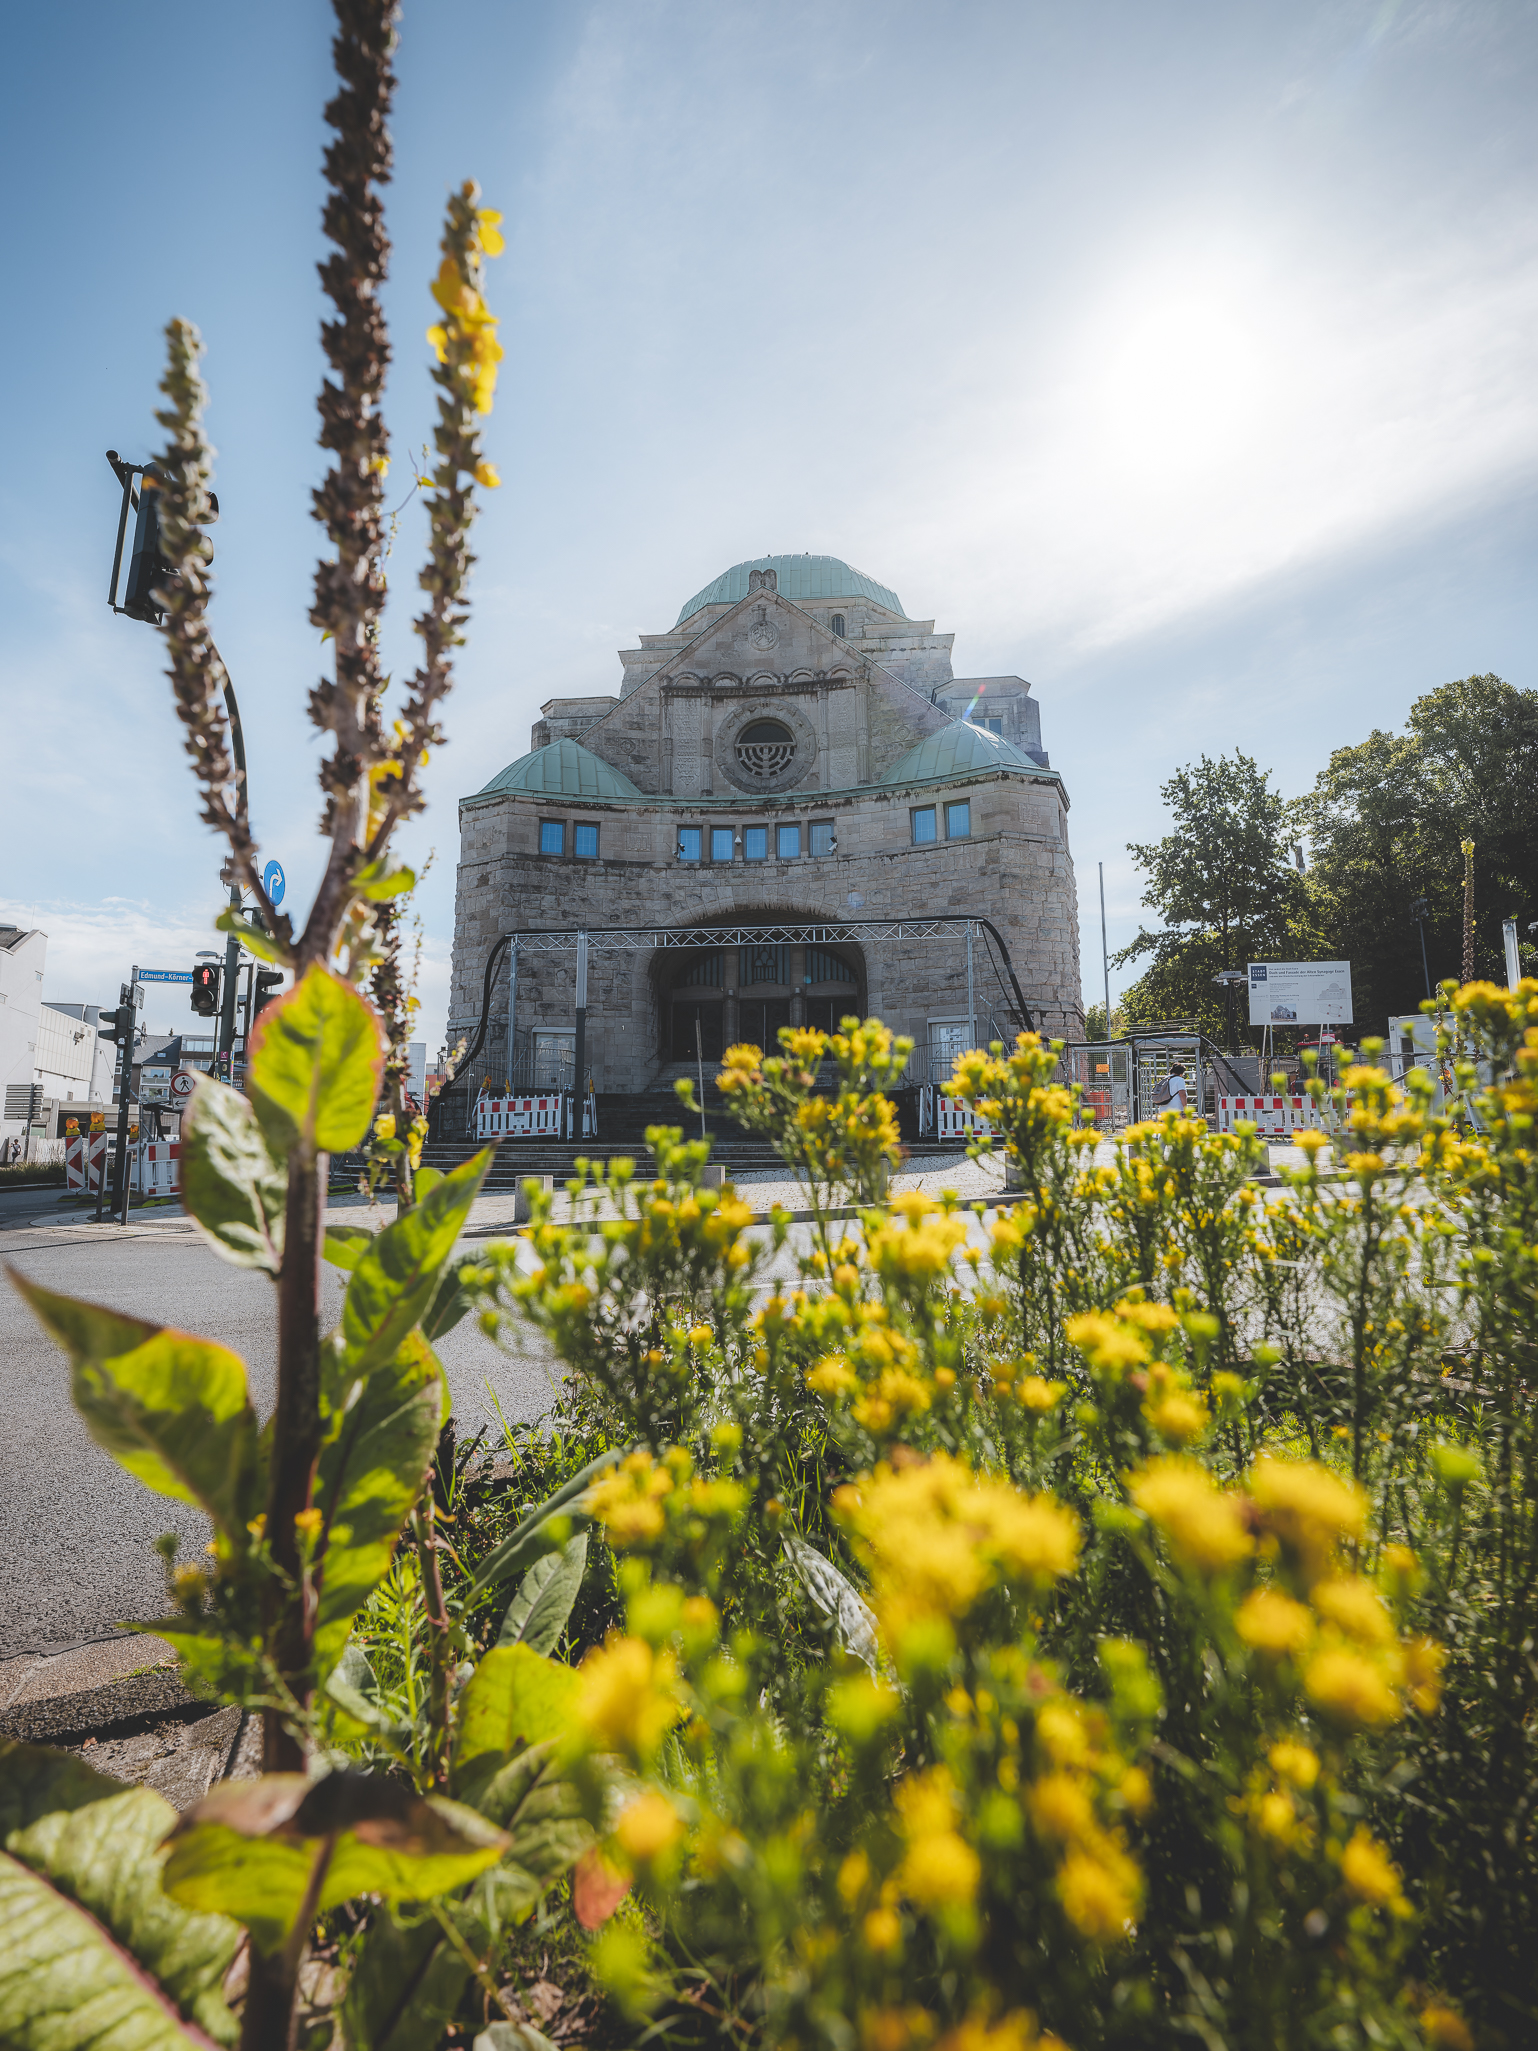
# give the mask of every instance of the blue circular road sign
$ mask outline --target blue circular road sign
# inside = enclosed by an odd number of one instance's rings
[[[266,864],[263,874],[263,887],[274,910],[281,904],[285,888],[285,877],[281,864],[275,860],[271,860]]]

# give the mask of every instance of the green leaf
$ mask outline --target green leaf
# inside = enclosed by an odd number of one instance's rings
[[[161,1892],[158,1850],[176,1811],[153,1790],[124,1787],[58,1751],[0,1740],[0,2042],[14,2051],[101,2051],[109,2045],[156,2051],[234,2043],[237,2026],[222,1998],[221,1984],[240,1940],[238,1927],[220,1916],[190,1913]]]
[[[353,887],[357,895],[374,902],[386,901],[405,894],[415,887],[416,873],[407,866],[386,873],[382,859],[366,866],[354,880]]]
[[[382,1712],[375,1699],[377,1680],[366,1656],[356,1643],[349,1641],[339,1662],[325,1682],[324,1693],[359,1729],[360,1734],[376,1731],[392,1736],[410,1736],[407,1727],[395,1723]]]
[[[249,1928],[254,1942],[269,1952],[283,1943],[299,1916],[319,1858],[330,1847],[316,1902],[317,1913],[365,1893],[390,1901],[428,1901],[460,1887],[495,1863],[509,1840],[472,1809],[448,1800],[419,1797],[395,1781],[349,1769],[313,1782],[301,1774],[270,1775],[254,1782],[225,1782],[183,1816],[171,1834],[162,1883],[167,1894],[187,1907],[233,1916]]]
[[[419,1333],[408,1335],[393,1358],[367,1376],[337,1377],[328,1385],[327,1435],[320,1457],[314,1501],[324,1518],[314,1571],[319,1590],[314,1651],[318,1671],[324,1672],[339,1660],[353,1615],[387,1573],[404,1520],[421,1491],[448,1409],[447,1389],[439,1363]]]
[[[328,1224],[325,1229],[322,1251],[324,1258],[333,1265],[349,1272],[355,1269],[362,1256],[377,1235],[372,1230],[351,1226],[341,1226]]]
[[[456,2017],[472,1973],[437,1921],[410,1915],[402,1921],[385,1905],[371,1914],[348,1979],[341,2012],[347,2051],[417,2051],[440,2042],[447,2025]],[[458,1905],[449,1911],[473,1950],[485,1945],[486,1932],[479,1919]]]
[[[431,1300],[421,1319],[421,1331],[429,1340],[436,1341],[463,1319],[474,1306],[477,1299],[477,1288],[464,1286],[460,1277],[468,1270],[473,1270],[472,1262],[445,1269],[441,1275]]]
[[[541,1654],[552,1653],[564,1631],[587,1568],[588,1537],[585,1530],[572,1537],[559,1553],[546,1554],[528,1570],[505,1616],[498,1639],[499,1646],[520,1643]]]
[[[596,1832],[587,1817],[583,1793],[573,1781],[563,1776],[556,1757],[561,1740],[551,1738],[525,1748],[510,1759],[500,1752],[483,1753],[455,1768],[455,1792],[509,1835],[509,1848],[497,1870],[498,1890],[511,1890],[503,1904],[518,1913],[532,1905],[550,1884],[571,1868],[596,1841]]]
[[[283,968],[291,967],[291,956],[280,942],[244,918],[232,907],[227,907],[215,921],[216,930],[236,936],[244,949],[255,957]]]
[[[569,1729],[577,1685],[576,1671],[518,1643],[496,1647],[484,1656],[461,1698],[456,1763],[460,1769],[484,1753],[510,1753],[521,1743],[532,1745],[564,1735]]]
[[[199,1078],[182,1125],[182,1190],[184,1206],[215,1251],[235,1265],[262,1269],[276,1276],[281,1264],[287,1185],[286,1164],[271,1154],[250,1101],[243,1094],[215,1080]]]
[[[444,1179],[444,1172],[424,1164],[413,1171],[413,1186],[415,1197],[419,1201],[439,1182]]]
[[[285,1155],[296,1145],[327,1152],[344,1152],[360,1144],[369,1129],[381,1082],[385,1048],[377,1015],[359,994],[341,978],[316,963],[299,983],[263,1008],[251,1037],[247,1079],[256,1110],[271,1147]]]
[[[490,2024],[474,2039],[472,2051],[557,2051],[552,2041],[531,2025],[498,2021]]]
[[[552,1548],[539,1541],[540,1530],[555,1514],[581,1494],[599,1473],[622,1458],[629,1449],[627,1445],[609,1449],[587,1465],[544,1502],[526,1516],[483,1564],[471,1585],[469,1593],[474,1594],[521,1569],[532,1556]]]
[[[427,1311],[435,1295],[440,1271],[452,1252],[494,1155],[487,1148],[437,1183],[417,1205],[379,1233],[358,1258],[344,1303],[341,1334],[345,1370],[350,1373],[365,1373],[392,1353]]]
[[[204,1508],[219,1526],[244,1546],[246,1524],[258,1508],[259,1456],[257,1427],[243,1363],[236,1354],[209,1341],[135,1319],[42,1289],[12,1272],[12,1280],[73,1361],[72,1397],[93,1439],[151,1490]]]

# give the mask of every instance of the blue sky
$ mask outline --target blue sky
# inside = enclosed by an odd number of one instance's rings
[[[436,1049],[446,1003],[459,797],[523,751],[541,700],[618,687],[617,649],[671,624],[683,599],[736,559],[794,549],[843,555],[955,635],[958,672],[1028,676],[1071,801],[1087,994],[1100,989],[1096,861],[1105,860],[1112,949],[1137,929],[1138,886],[1124,843],[1162,831],[1158,783],[1197,753],[1248,749],[1295,795],[1329,756],[1449,678],[1487,669],[1534,686],[1538,523],[1537,8],[1514,0],[1141,4],[576,4],[408,3],[398,59],[391,410],[399,477],[430,423],[426,296],[445,189],[472,174],[506,215],[509,246],[490,286],[508,353],[486,442],[505,479],[476,533],[475,616],[410,856],[436,858],[421,895],[424,1023]],[[302,895],[319,869],[314,741],[302,705],[324,657],[306,618],[315,529],[319,162],[331,22],[316,1],[130,11],[90,1],[8,16],[3,165],[5,462],[0,467],[0,673],[4,679],[0,915],[50,932],[49,998],[110,999],[130,963],[178,967],[211,941],[220,851],[198,822],[155,633],[106,610],[116,491],[101,452],[149,453],[164,320],[188,316],[204,331],[221,504],[215,631],[242,696],[257,830]],[[411,507],[401,519],[388,656],[404,673],[422,525]],[[186,1006],[159,996],[148,1022],[182,1025]]]

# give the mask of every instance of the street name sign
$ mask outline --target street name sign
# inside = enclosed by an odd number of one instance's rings
[[[193,980],[193,971],[184,971],[149,969],[139,969],[138,974],[139,982],[182,984],[190,985]]]

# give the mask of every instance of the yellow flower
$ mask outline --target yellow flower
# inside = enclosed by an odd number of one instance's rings
[[[1032,1820],[1041,1835],[1069,1843],[1092,1839],[1097,1833],[1097,1825],[1091,1801],[1083,1783],[1067,1772],[1054,1772],[1043,1777],[1029,1791],[1028,1802]]]
[[[1027,2011],[1012,2011],[991,2024],[981,2016],[971,2017],[947,2033],[934,2051],[1067,2051],[1062,2041],[1051,2033],[1038,2035],[1035,2016]]]
[[[1244,1526],[1237,1498],[1220,1492],[1205,1469],[1195,1462],[1171,1457],[1152,1462],[1129,1478],[1129,1491],[1135,1504],[1161,1532],[1177,1560],[1203,1574],[1215,1574],[1247,1557],[1254,1546]]]
[[[1381,1727],[1398,1720],[1403,1713],[1401,1702],[1377,1666],[1361,1653],[1341,1647],[1321,1650],[1309,1663],[1304,1676],[1305,1691],[1311,1701],[1340,1724],[1370,1728]]]
[[[1136,1912],[1136,1870],[1131,1861],[1114,1854],[1111,1858],[1074,1849],[1065,1859],[1056,1878],[1056,1889],[1067,1918],[1080,1935],[1099,1944],[1123,1939]]]
[[[294,1524],[302,1545],[313,1546],[320,1536],[324,1525],[324,1514],[319,1508],[312,1506],[295,1513]]]
[[[591,1651],[578,1670],[575,1721],[588,1738],[605,1749],[623,1752],[637,1759],[649,1758],[684,1712],[675,1694],[676,1666],[671,1652],[656,1653],[642,1640],[613,1634],[603,1648]]]
[[[1065,1393],[1067,1385],[1061,1382],[1049,1382],[1039,1375],[1024,1377],[1016,1386],[1015,1394],[1022,1407],[1034,1413],[1046,1413],[1055,1408]]]
[[[891,1908],[879,1907],[869,1912],[863,1922],[863,1937],[869,1949],[879,1954],[894,1950],[900,1941],[901,1927],[897,1914]]]
[[[495,466],[487,460],[483,460],[477,464],[473,473],[477,482],[487,488],[500,488],[501,478]]]
[[[1265,1523],[1294,1557],[1306,1580],[1320,1579],[1327,1570],[1336,1545],[1342,1540],[1359,1539],[1365,1531],[1369,1504],[1364,1491],[1315,1462],[1285,1460],[1264,1454],[1256,1461],[1249,1478],[1249,1491]]]
[[[496,258],[503,253],[506,244],[499,228],[503,218],[502,212],[488,209],[478,209],[475,216],[475,236],[486,256]]]
[[[1187,1390],[1173,1389],[1156,1401],[1145,1403],[1145,1414],[1154,1430],[1171,1445],[1184,1446],[1202,1437],[1208,1428],[1209,1418],[1206,1406],[1200,1397]]]
[[[843,1354],[827,1354],[806,1374],[807,1386],[818,1394],[833,1396],[849,1394],[859,1387],[858,1381]]]
[[[1301,1652],[1313,1637],[1313,1619],[1307,1607],[1274,1588],[1267,1587],[1252,1591],[1240,1605],[1235,1615],[1235,1627],[1241,1640],[1253,1649],[1278,1657]]]
[[[1113,1373],[1145,1364],[1149,1358],[1147,1346],[1137,1332],[1114,1318],[1092,1312],[1071,1317],[1066,1321],[1065,1330],[1070,1342],[1086,1356],[1092,1368],[1102,1372]]]
[[[1068,1700],[1060,1698],[1044,1703],[1036,1718],[1036,1738],[1043,1751],[1055,1766],[1084,1766],[1090,1761],[1091,1747],[1083,1717],[1077,1706]]]
[[[863,1850],[856,1849],[847,1856],[840,1866],[836,1884],[841,1899],[847,1908],[852,1908],[866,1889],[870,1874],[869,1858]]]
[[[683,1833],[683,1826],[671,1803],[659,1791],[646,1790],[622,1812],[615,1830],[615,1840],[627,1859],[634,1863],[650,1863],[672,1847]]]
[[[1291,1798],[1285,1793],[1273,1791],[1261,1796],[1254,1810],[1257,1825],[1263,1835],[1277,1845],[1284,1846],[1290,1843],[1297,1834],[1298,1816]]]
[[[1118,1785],[1118,1791],[1123,1801],[1134,1816],[1143,1817],[1153,1805],[1153,1787],[1149,1776],[1144,1768],[1133,1766],[1125,1773]]]
[[[1399,1873],[1385,1848],[1372,1837],[1365,1827],[1359,1825],[1340,1856],[1342,1877],[1354,1893],[1374,1906],[1396,1908],[1404,1906]]]
[[[970,1905],[975,1898],[981,1875],[981,1862],[976,1852],[955,1831],[946,1831],[919,1840],[909,1850],[897,1875],[904,1891],[913,1902],[923,1909]]]
[[[381,1114],[374,1122],[374,1132],[376,1137],[384,1141],[394,1140],[396,1133],[396,1120],[393,1114]]]
[[[1273,1771],[1281,1778],[1306,1791],[1314,1787],[1319,1771],[1319,1760],[1313,1749],[1299,1741],[1284,1739],[1276,1742],[1269,1750],[1268,1759]]]
[[[1474,2051],[1475,2040],[1466,2023],[1456,2011],[1442,2002],[1433,2002],[1421,2011],[1419,2020],[1429,2046],[1435,2051]]]
[[[1416,1710],[1425,1715],[1434,1714],[1439,1706],[1442,1692],[1442,1671],[1446,1656],[1445,1648],[1435,1641],[1422,1637],[1407,1640],[1404,1647],[1409,1698]]]
[[[586,1493],[585,1506],[589,1514],[603,1525],[606,1538],[618,1548],[655,1542],[663,1533],[666,1522],[662,1499],[673,1491],[674,1480],[667,1470],[656,1466],[650,1453],[643,1450],[628,1455],[618,1469],[594,1482]]]
[[[1380,1645],[1392,1642],[1394,1635],[1392,1622],[1381,1600],[1369,1584],[1359,1577],[1350,1576],[1320,1582],[1311,1590],[1310,1599],[1316,1611],[1349,1637],[1364,1645]]]

